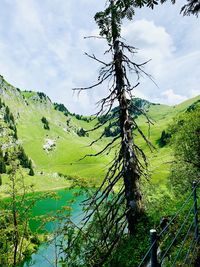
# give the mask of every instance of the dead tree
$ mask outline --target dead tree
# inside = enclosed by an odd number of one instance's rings
[[[120,39],[121,23],[122,17],[127,16],[131,19],[134,12],[132,6],[119,6],[119,1],[110,0],[108,8],[103,12],[96,13],[95,19],[101,31],[100,35],[107,39],[109,47],[108,52],[112,53],[112,61],[107,63],[99,59],[94,55],[85,54],[103,65],[100,71],[97,83],[89,87],[74,89],[79,91],[91,89],[103,83],[108,80],[112,80],[112,84],[109,88],[109,95],[101,100],[98,104],[100,105],[100,109],[96,115],[96,117],[104,115],[107,119],[102,123],[105,124],[110,120],[109,114],[117,100],[119,107],[114,117],[120,127],[120,134],[114,138],[101,151],[94,155],[85,155],[88,156],[97,156],[114,147],[116,143],[118,144],[120,139],[120,148],[100,188],[89,202],[89,206],[100,200],[95,210],[96,211],[100,205],[109,195],[113,190],[114,186],[120,181],[123,180],[120,192],[126,202],[126,209],[125,214],[128,224],[129,233],[133,235],[137,218],[142,209],[141,198],[141,194],[139,184],[139,179],[145,167],[141,162],[141,157],[145,165],[147,163],[145,155],[141,149],[135,143],[133,130],[136,130],[140,133],[150,147],[150,143],[145,136],[130,113],[131,99],[133,98],[132,91],[139,85],[139,81],[132,87],[130,82],[128,72],[135,73],[138,81],[141,75],[145,75],[152,78],[142,69],[147,62],[139,64],[132,61],[131,56],[136,53],[136,48],[126,44]],[[102,126],[100,121],[92,131]],[[94,141],[91,145],[95,142],[102,138],[104,134],[102,134],[99,139]],[[135,110],[139,110],[137,106],[134,106]],[[144,111],[140,110],[144,115]],[[150,125],[150,120],[147,119]]]
[[[81,243],[81,236],[88,245],[85,245],[86,251],[82,247],[78,249],[79,253],[79,259],[83,260],[88,253],[90,257],[86,259],[88,266],[102,266],[118,243],[125,230],[128,229],[129,234],[133,236],[135,232],[135,227],[143,211],[141,200],[142,196],[140,189],[139,182],[140,177],[146,173],[147,161],[144,152],[136,144],[134,138],[134,132],[140,134],[151,149],[151,144],[145,136],[132,115],[131,110],[140,111],[147,119],[148,125],[152,124],[144,112],[131,102],[134,90],[140,84],[139,80],[141,76],[146,76],[151,79],[151,76],[145,72],[144,67],[147,62],[137,63],[132,59],[137,51],[135,47],[126,44],[121,37],[121,31],[122,19],[126,17],[131,20],[134,13],[134,7],[139,5],[135,1],[129,0],[124,1],[120,0],[109,0],[107,8],[102,12],[96,14],[95,19],[100,29],[100,37],[106,39],[109,47],[106,53],[110,53],[112,58],[110,62],[106,62],[93,55],[85,54],[90,58],[96,61],[102,65],[99,75],[97,83],[91,86],[84,88],[75,88],[79,93],[84,90],[92,89],[108,81],[108,87],[109,95],[99,101],[99,111],[95,114],[97,118],[104,115],[104,121],[99,121],[94,128],[88,131],[93,131],[101,127],[110,121],[112,112],[112,120],[116,121],[120,128],[120,133],[111,139],[103,149],[97,153],[84,156],[97,156],[105,153],[109,153],[112,149],[116,150],[115,156],[101,185],[95,193],[84,202],[86,209],[86,214],[84,218],[82,226],[78,230],[78,234],[73,237],[70,234],[70,244],[66,247],[65,252],[67,256],[65,260],[71,262],[70,256],[73,255],[74,248]],[[130,79],[130,74],[136,76],[136,84],[131,85]],[[92,145],[104,137],[104,132],[101,136],[89,145]],[[75,227],[70,221],[67,227]],[[113,112],[113,108],[117,104],[118,108]]]

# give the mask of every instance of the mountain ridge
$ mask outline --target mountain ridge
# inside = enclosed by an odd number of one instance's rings
[[[62,104],[53,103],[48,96],[41,92],[23,91],[11,85],[0,75],[0,97],[10,109],[14,116],[16,125],[18,138],[26,153],[33,163],[35,174],[34,178],[27,178],[27,180],[34,181],[37,190],[44,190],[68,185],[70,181],[66,181],[65,177],[78,177],[87,181],[90,185],[95,184],[100,184],[105,174],[108,163],[112,160],[113,152],[109,155],[104,154],[103,156],[87,158],[81,161],[78,160],[86,154],[92,154],[101,150],[109,140],[110,136],[101,140],[92,147],[88,145],[100,136],[104,128],[95,132],[90,132],[88,136],[77,133],[82,129],[88,130],[94,127],[98,120],[96,119],[90,120],[91,116],[84,116],[72,113]],[[168,124],[172,122],[173,117],[185,111],[198,100],[200,100],[200,96],[198,96],[175,106],[170,106],[139,99],[135,99],[140,108],[147,108],[149,117],[151,118],[154,124],[151,128],[151,140],[153,145],[157,147],[157,151],[154,155],[148,150],[144,141],[136,132],[135,137],[135,141],[145,152],[150,160],[150,169],[154,170],[152,183],[157,183],[164,182],[169,169],[163,170],[163,165],[166,161],[161,159],[165,157],[168,162],[171,159],[169,147],[159,148],[157,142],[161,135],[163,130],[166,130]],[[140,127],[148,137],[149,133],[145,116],[139,114],[136,120]],[[49,124],[49,129],[45,129],[42,120],[43,116]],[[4,176],[4,183],[8,179]]]

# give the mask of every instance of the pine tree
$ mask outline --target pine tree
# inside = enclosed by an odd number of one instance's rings
[[[44,129],[46,130],[50,130],[49,124],[48,120],[44,117],[42,117],[41,121],[42,121]]]
[[[2,149],[0,147],[0,174],[6,173],[6,166],[3,155]]]
[[[31,176],[35,176],[33,175],[35,174],[33,169],[31,165],[29,172],[29,175]]]
[[[4,162],[3,158],[0,158],[0,174],[6,173],[6,166]]]

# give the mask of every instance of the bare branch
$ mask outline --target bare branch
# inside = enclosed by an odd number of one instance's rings
[[[85,52],[85,55],[94,60],[106,66],[110,66],[112,64],[110,63],[108,64],[102,61],[95,57],[97,56],[93,55],[95,54],[91,55]]]

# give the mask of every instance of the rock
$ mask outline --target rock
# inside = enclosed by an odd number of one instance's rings
[[[56,144],[56,140],[50,139],[49,138],[45,140],[45,144],[43,146],[43,150],[45,150],[48,154],[48,152],[53,150],[54,147],[55,149]]]

